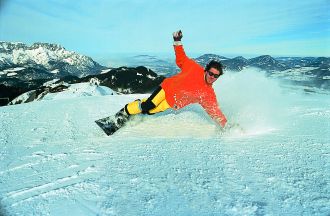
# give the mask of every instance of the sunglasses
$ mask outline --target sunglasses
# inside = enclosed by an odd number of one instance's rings
[[[208,76],[213,76],[215,78],[219,78],[220,76],[220,74],[216,74],[210,71],[205,71],[210,75]]]

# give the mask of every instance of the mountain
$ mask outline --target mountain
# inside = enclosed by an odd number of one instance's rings
[[[23,43],[15,42],[0,42],[0,90],[0,105],[4,105],[22,93],[38,89],[47,81],[58,78],[69,77],[83,77],[94,74],[98,74],[106,68],[100,65],[91,58],[66,49],[60,45],[47,43],[35,43],[30,46]]]
[[[15,77],[24,80],[42,79],[47,78],[47,79],[63,77],[69,75],[73,75],[79,77],[81,77],[93,74],[98,74],[104,67],[100,65],[91,58],[68,50],[61,46],[56,44],[44,43],[34,43],[33,45],[29,46],[23,43],[4,42],[0,42],[0,78]],[[40,70],[36,73],[34,73],[35,70]],[[30,74],[27,78],[26,74]]]
[[[253,67],[261,69],[267,71],[267,72],[282,71],[294,68],[309,67],[315,67],[323,69],[329,69],[330,65],[330,58],[326,57],[282,57],[274,58],[269,55],[264,55],[249,59],[243,58],[245,57],[240,56],[233,58],[228,58],[223,56],[212,54],[206,54],[201,56],[194,59],[195,61],[203,66],[205,66],[209,61],[214,60],[220,61],[225,66],[227,70],[240,71],[248,67]]]
[[[236,71],[240,71],[247,67],[249,63],[249,61],[243,57],[241,56],[239,56],[232,59],[227,59],[222,61],[223,64],[225,65],[226,69]]]
[[[198,57],[194,59],[196,62],[204,67],[205,67],[208,62],[212,60],[221,61],[221,62],[225,60],[228,60],[229,58],[222,56],[221,56],[214,54],[205,54],[203,55]]]
[[[123,94],[134,93],[150,93],[162,82],[165,77],[164,76],[160,76],[156,73],[149,69],[143,66],[137,67],[122,67],[111,69],[109,72],[96,75],[91,75],[80,79],[78,82],[86,82],[93,78],[99,79],[101,85],[106,86],[114,90],[119,93],[125,93]]]
[[[96,79],[92,79],[88,82],[84,83],[85,82],[74,84],[69,84],[59,80],[55,78],[55,80],[50,81],[43,84],[44,89],[40,88],[35,90],[31,90],[17,97],[9,103],[11,105],[25,103],[40,100],[68,99],[81,97],[92,96],[117,95],[113,90],[109,88],[104,86],[100,86],[100,82]]]
[[[288,68],[288,66],[280,61],[279,61],[268,55],[263,55],[255,58],[247,59],[241,56],[240,56],[233,58],[228,58],[223,56],[212,54],[206,54],[194,59],[195,61],[205,67],[205,66],[209,61],[214,60],[220,61],[224,65],[227,70],[236,71],[240,71],[247,67],[254,67],[262,69],[262,70],[271,71],[280,70],[278,71],[284,70]]]
[[[276,71],[274,70],[281,71],[287,69],[287,66],[268,55],[263,55],[258,57],[249,59],[248,64],[250,66],[260,68],[269,71]]]
[[[143,66],[156,72],[157,74],[166,76],[170,76],[178,72],[176,65],[174,60],[170,61],[166,59],[163,59],[153,55],[137,55],[135,56],[126,58],[125,61],[126,61],[128,66],[130,67],[134,67]]]
[[[330,57],[282,57],[274,58],[269,55],[264,55],[249,59],[239,56],[231,59],[225,57],[212,54],[207,54],[199,57],[195,59],[196,61],[204,66],[211,60],[220,60],[225,67],[226,70],[232,72],[238,72],[251,67],[260,69],[265,72],[267,76],[278,78],[282,80],[287,81],[296,85],[303,86],[308,89],[312,88],[320,88],[324,90],[330,89]]]
[[[22,94],[31,90],[39,89],[45,82],[49,81],[49,79],[40,79],[24,81],[20,79],[15,78],[11,78],[9,79],[0,79],[0,106],[2,106],[6,105],[12,100],[18,96]]]
[[[205,67],[205,66],[209,61],[214,60],[221,61],[227,70],[232,71],[241,71],[246,68],[251,67],[257,68],[265,71],[269,74],[287,70],[291,69],[307,67],[315,67],[318,71],[315,73],[324,73],[328,69],[330,64],[329,61],[330,58],[324,57],[318,57],[320,58],[312,57],[273,57],[269,55],[264,55],[253,58],[247,59],[242,56],[238,56],[234,58],[229,58],[224,56],[213,54],[205,54],[193,59],[195,61]],[[175,65],[175,59],[171,60],[166,60],[156,56],[152,55],[139,55],[127,58],[122,61],[127,63],[130,67],[144,66],[154,71],[158,74],[168,77],[173,75],[179,72],[179,68]]]
[[[0,105],[5,105],[16,97],[22,94],[33,90],[37,92],[37,96],[45,91],[44,83],[50,80],[58,79],[61,81],[69,84],[83,82],[89,82],[90,79],[95,78],[99,80],[101,84],[110,88],[119,93],[149,93],[162,82],[164,78],[176,74],[179,70],[174,61],[173,62],[153,55],[139,55],[127,58],[127,65],[133,65],[128,67],[108,68],[100,65],[89,57],[67,50],[60,45],[45,43],[35,43],[30,46],[22,43],[0,42]],[[216,60],[221,61],[228,71],[241,71],[247,68],[252,67],[258,68],[265,72],[269,76],[292,81],[297,84],[301,85],[314,86],[327,89],[330,88],[330,58],[324,57],[282,57],[274,58],[268,55],[259,56],[255,58],[247,59],[241,56],[230,58],[213,54],[205,54],[194,59],[195,61],[204,66],[211,60]]]
[[[277,57],[276,60],[279,61],[285,65],[289,68],[293,68],[304,67],[309,65],[313,62],[314,62],[316,58],[314,57]]]
[[[147,93],[151,91],[159,85],[164,77],[160,76],[151,70],[143,66],[135,67],[106,68],[93,61],[90,57],[85,56],[66,50],[58,44],[36,43],[31,46],[21,43],[16,43],[0,42],[0,49],[0,105],[5,105],[20,95],[27,92],[34,92],[30,96],[28,100],[17,100],[20,101],[31,101],[50,90],[42,85],[49,80],[59,79],[59,82],[64,82],[69,84],[73,83],[86,82],[93,78],[99,79],[102,85],[110,87],[119,93]]]
[[[70,75],[69,73],[64,73],[62,72],[57,74],[51,72],[44,67],[40,65],[34,65],[28,64],[26,65],[19,65],[13,66],[13,65],[4,70],[0,71],[0,80],[4,81],[10,79],[14,79],[12,78],[19,79],[25,81],[43,79],[50,79],[62,77]]]
[[[330,76],[329,72],[330,70],[330,58],[323,57],[319,57],[317,58],[316,58],[307,65],[309,67],[315,67],[319,69],[318,71],[317,69],[318,75],[325,75],[325,73]],[[315,70],[314,73],[316,72]]]
[[[32,84],[18,82],[8,86],[1,84],[0,89],[4,89],[0,94],[0,98],[9,98],[3,101],[1,105],[6,105],[10,101],[9,105],[29,102],[42,99],[46,95],[49,93],[61,92],[67,89],[72,84],[95,82],[99,85],[107,87],[113,90],[117,93],[123,94],[138,93],[151,93],[154,89],[158,87],[165,77],[160,76],[148,68],[141,66],[135,68],[127,67],[123,67],[111,69],[108,72],[96,75],[91,75],[81,78],[73,76],[69,76],[59,79],[55,79],[51,81],[41,80],[34,80]],[[13,88],[16,84],[17,87]]]

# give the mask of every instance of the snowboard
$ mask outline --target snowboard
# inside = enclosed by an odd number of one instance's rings
[[[126,124],[129,121],[130,117],[125,111],[124,108],[115,114],[116,115],[106,117],[95,121],[96,124],[109,136],[113,134]]]

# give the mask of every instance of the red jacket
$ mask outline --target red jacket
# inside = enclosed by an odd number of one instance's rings
[[[207,84],[205,80],[204,73],[204,68],[191,59],[188,58],[185,53],[182,45],[177,45],[179,46],[174,46],[176,57],[176,63],[181,70],[181,72],[171,77],[167,78],[162,82],[161,87],[164,89],[167,101],[170,106],[175,109],[179,109],[187,105],[194,103],[199,103],[213,120],[217,121],[223,127],[226,123],[226,118],[220,109],[217,102],[216,95],[211,85]]]

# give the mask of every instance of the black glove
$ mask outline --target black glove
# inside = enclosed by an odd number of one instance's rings
[[[182,37],[183,37],[182,32],[180,29],[179,31],[177,31],[173,33],[173,37],[174,41],[181,41]]]

